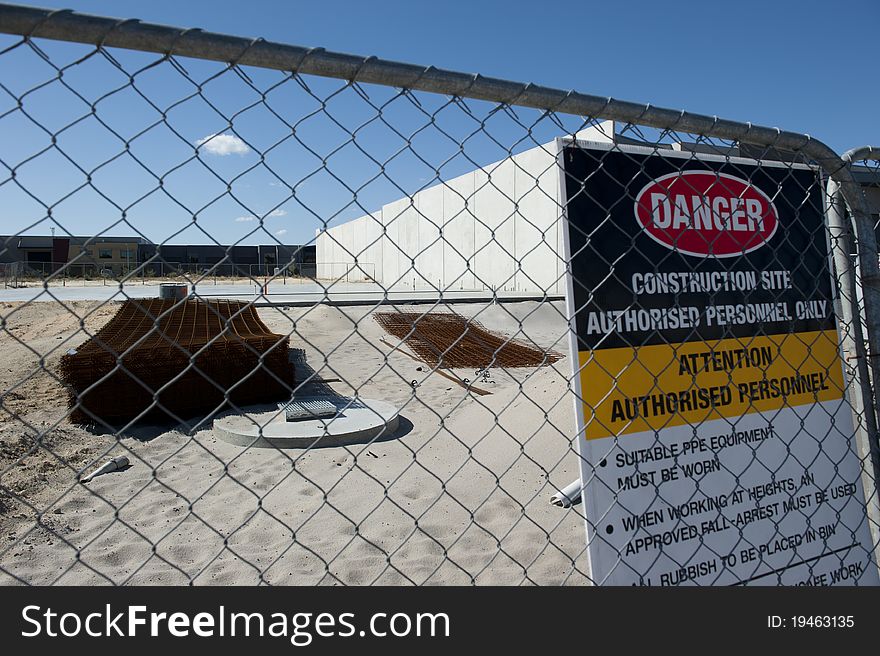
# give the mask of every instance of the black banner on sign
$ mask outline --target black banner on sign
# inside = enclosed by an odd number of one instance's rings
[[[570,242],[579,350],[726,338],[835,329],[827,245],[825,234],[821,178],[816,171],[805,168],[775,167],[623,152],[598,152],[570,146],[563,149],[568,216],[578,218],[571,223]],[[679,189],[660,188],[659,212],[694,215],[693,197],[719,196],[739,200],[743,193],[736,180],[744,180],[772,201],[778,225],[766,245],[747,238],[745,248],[721,258],[710,252],[701,257],[682,253],[670,225],[668,246],[650,238],[634,212],[634,203],[646,186],[666,175],[679,182]],[[670,310],[686,310],[681,319],[699,318],[682,327],[655,324],[643,331],[637,321],[631,330],[602,330],[628,310]],[[708,322],[706,308],[746,305],[755,306],[765,320],[720,316],[717,311]],[[689,172],[706,172],[710,178],[708,191],[686,177]],[[728,209],[707,207],[711,221],[731,213]],[[718,237],[709,232],[702,245],[709,251]],[[648,214],[652,210],[650,191],[641,203]],[[827,302],[823,312],[811,312],[819,301]],[[748,228],[745,208],[742,225]]]

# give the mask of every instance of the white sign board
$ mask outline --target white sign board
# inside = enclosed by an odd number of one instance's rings
[[[807,166],[694,156],[690,153],[596,144],[588,148],[559,142],[567,220],[566,257],[571,261],[568,298],[577,399],[576,413],[591,573],[596,583],[647,585],[824,585],[880,583],[872,549],[835,316],[820,176]]]

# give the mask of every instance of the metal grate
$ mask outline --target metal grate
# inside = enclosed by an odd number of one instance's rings
[[[298,399],[293,401],[278,404],[279,409],[285,412],[286,421],[290,422],[331,417],[337,415],[338,411],[335,405],[327,400],[317,399]]]

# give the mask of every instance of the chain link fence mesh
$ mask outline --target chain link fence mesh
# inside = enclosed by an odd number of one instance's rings
[[[501,95],[497,100],[416,91],[411,84],[383,85],[245,65],[208,61],[178,55],[36,38],[59,15],[47,14],[32,31],[0,39],[0,203],[14,229],[0,241],[4,285],[0,299],[0,581],[30,584],[591,584],[583,505],[548,502],[567,495],[580,470],[566,301],[565,213],[555,139],[576,137],[606,144],[605,157],[676,151],[681,171],[707,154],[774,162],[779,186],[803,164],[828,166],[810,151],[772,143],[751,145],[715,132],[657,128],[607,112],[593,116],[526,107]],[[863,476],[834,483],[863,486],[870,503],[876,493],[871,456],[856,443],[876,441],[864,332],[841,322],[835,348],[855,342],[842,387],[856,430],[815,435],[815,460],[845,458],[839,448],[823,449],[825,439],[857,452]],[[284,421],[287,400],[328,400],[334,412],[306,420],[319,427],[316,439],[291,447],[268,428]],[[64,367],[82,351],[99,356],[103,367],[75,386]],[[340,422],[357,410],[379,429],[366,438],[345,440]],[[596,298],[615,281],[615,261],[595,261],[599,282],[575,281]],[[128,459],[120,470],[83,482],[85,474],[117,455]],[[186,298],[155,304],[163,284],[185,284]],[[824,177],[802,188],[802,204],[821,198]],[[112,409],[128,401],[128,386],[139,391],[135,411],[119,416]],[[609,215],[615,204],[635,200],[624,183],[615,201],[596,200]],[[174,247],[199,244],[203,255],[177,258]],[[873,567],[870,547],[856,545],[863,568]],[[400,412],[392,420],[372,400],[389,403]],[[834,529],[856,534],[847,514]],[[238,420],[235,429],[217,430],[213,421]],[[59,259],[58,240],[78,245]],[[770,478],[786,463],[761,463]],[[242,248],[253,248],[257,262],[242,262]],[[313,252],[314,271],[296,270]],[[818,271],[811,284],[820,287],[829,271]],[[838,305],[853,301],[837,286]],[[278,372],[281,350],[290,375]],[[736,549],[757,547],[741,536]],[[690,501],[706,499],[698,486]],[[659,485],[653,501],[665,503]]]

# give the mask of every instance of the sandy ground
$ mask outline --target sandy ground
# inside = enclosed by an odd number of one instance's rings
[[[293,450],[240,448],[216,439],[208,421],[200,427],[138,426],[119,434],[91,432],[65,421],[65,390],[53,375],[59,357],[111,317],[116,307],[83,301],[67,303],[0,304],[6,330],[0,330],[0,491],[0,583],[69,584],[391,584],[584,584],[584,524],[578,508],[564,510],[548,504],[550,495],[576,477],[576,456],[571,448],[572,403],[566,389],[570,364],[566,357],[550,367],[491,372],[492,383],[480,383],[493,394],[478,397],[379,341],[385,335],[366,308],[259,309],[264,321],[276,332],[291,333],[291,347],[306,349],[308,363],[339,392],[389,401],[401,407],[404,428],[393,438],[364,445]],[[458,305],[454,310],[477,319],[488,328],[567,353],[566,330],[560,305],[525,302],[500,305]],[[80,485],[76,475],[115,454],[127,454],[132,467]],[[473,378],[474,371],[457,371],[458,376]],[[424,311],[422,306],[399,309]]]

